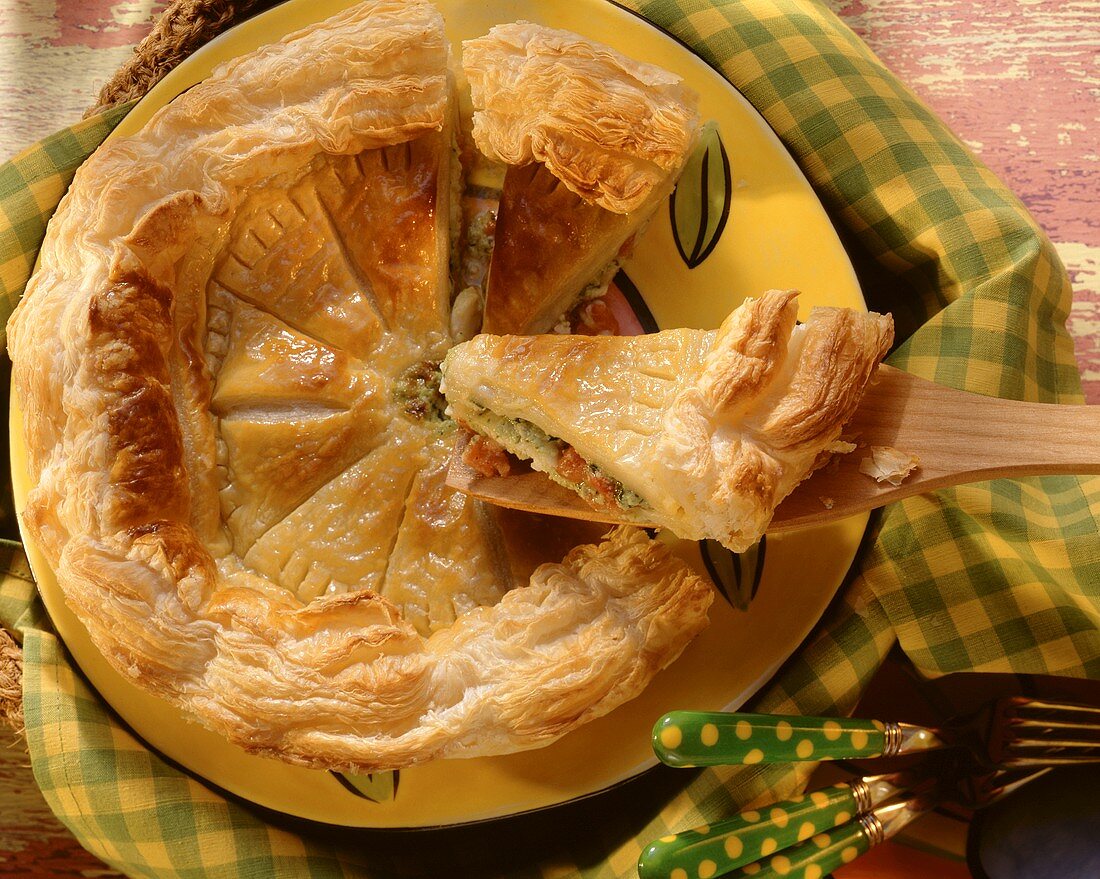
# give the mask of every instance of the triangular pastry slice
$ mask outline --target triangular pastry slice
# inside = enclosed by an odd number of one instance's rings
[[[462,614],[476,607],[494,605],[513,585],[503,538],[490,510],[481,502],[454,491],[446,485],[446,474],[456,436],[454,431],[437,439],[428,449],[428,461],[418,472],[405,500],[403,515],[383,581],[376,591],[400,609],[402,615],[424,635],[450,626]],[[430,549],[435,543],[458,548],[469,564],[457,566],[448,553]]]
[[[378,591],[384,580],[390,549],[398,532],[406,498],[427,455],[417,431],[397,420],[369,453],[330,480],[258,538],[243,555],[245,564],[306,601],[321,595],[361,590]]]
[[[490,333],[547,332],[581,295],[599,296],[613,277],[618,261],[631,250],[634,238],[671,191],[693,145],[698,124],[694,94],[673,74],[575,34],[524,22],[494,27],[486,36],[463,43],[463,68],[470,85],[474,110],[472,135],[479,149],[488,157],[507,166],[495,227],[495,240],[488,275],[483,330]]]
[[[228,233],[229,245],[218,260],[211,280],[217,288],[249,302],[257,303],[295,329],[362,357],[368,356],[384,333],[381,310],[369,287],[360,282],[341,245],[332,238],[314,183],[315,172],[288,189],[278,186],[266,187],[247,196]]]
[[[624,519],[661,524],[685,539],[715,538],[734,551],[746,550],[765,530],[776,505],[829,455],[893,338],[891,317],[839,308],[813,308],[806,322],[798,325],[795,291],[771,291],[735,310],[717,331],[678,329],[633,337],[541,336],[530,337],[482,335],[452,349],[443,363],[445,393],[453,416],[598,506],[613,509]]]
[[[267,313],[229,295],[215,285],[208,293],[207,362],[215,379],[209,407],[217,419],[217,451],[223,519],[235,550],[244,555],[256,538],[371,449],[397,409],[381,376],[345,353],[303,335]]]

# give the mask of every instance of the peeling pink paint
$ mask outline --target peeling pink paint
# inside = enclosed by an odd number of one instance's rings
[[[80,46],[99,48],[132,45],[140,41],[150,30],[153,16],[160,14],[166,3],[158,2],[152,5],[151,14],[139,23],[120,16],[121,10],[128,5],[114,0],[84,0],[78,3],[71,0],[57,0],[55,16],[59,27],[56,35],[50,39],[49,44],[56,47],[69,46]]]
[[[1094,3],[1048,2],[1007,4],[1008,10],[957,0],[929,4],[911,0],[896,0],[859,13],[849,12],[854,3],[842,4],[841,16],[872,44],[884,62],[915,89],[966,142],[982,144],[976,151],[993,170],[1008,180],[1033,209],[1041,223],[1048,218],[1072,236],[1096,230],[1099,217],[1070,209],[1075,198],[1095,195],[1082,191],[1081,183],[1095,177],[1100,150],[1100,109],[1096,68],[1100,42],[1100,6]]]

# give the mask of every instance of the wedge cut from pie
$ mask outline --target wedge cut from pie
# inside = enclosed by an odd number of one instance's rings
[[[772,291],[735,309],[717,331],[678,329],[631,337],[481,335],[452,349],[443,362],[444,389],[453,417],[582,496],[595,507],[611,510],[622,520],[661,524],[685,539],[715,538],[733,551],[743,551],[763,534],[777,504],[817,467],[826,462],[893,338],[891,317],[839,308],[813,308],[805,324],[797,324],[797,292]]]
[[[442,18],[426,1],[370,0],[224,66],[159,111],[138,134],[108,142],[80,169],[46,236],[39,267],[9,325],[14,383],[23,411],[32,482],[24,522],[97,647],[119,672],[255,753],[313,767],[359,771],[403,767],[440,757],[488,755],[544,745],[637,694],[704,627],[712,590],[686,566],[637,529],[622,528],[583,544],[517,538],[516,522],[447,488],[443,475],[457,437],[433,381],[450,340],[454,98]],[[537,542],[560,548],[532,559]]]
[[[550,330],[579,297],[601,296],[645,223],[670,194],[692,148],[698,125],[694,95],[677,76],[655,66],[632,60],[610,48],[570,32],[520,22],[495,27],[484,37],[463,43],[463,68],[471,89],[474,110],[472,135],[479,149],[490,158],[508,166],[501,193],[487,283],[483,330],[490,333],[540,333]]]

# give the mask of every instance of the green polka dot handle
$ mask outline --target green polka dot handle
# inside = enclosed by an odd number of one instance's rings
[[[638,862],[639,879],[668,879],[679,876],[702,877],[722,875],[738,867],[760,860],[846,823],[860,811],[851,785],[841,784],[775,804],[759,810],[744,811],[731,819],[660,838],[646,847]]]
[[[888,726],[879,721],[844,718],[826,718],[738,713],[675,711],[664,715],[654,726],[652,744],[657,757],[666,764],[678,767],[811,761],[880,756],[886,751]]]
[[[822,879],[836,869],[854,860],[869,849],[872,844],[871,838],[860,822],[851,822],[838,828],[815,835],[808,841],[779,853],[744,866],[726,875],[731,878],[753,877],[761,879]],[[686,872],[669,877],[675,879],[686,879],[690,874]]]

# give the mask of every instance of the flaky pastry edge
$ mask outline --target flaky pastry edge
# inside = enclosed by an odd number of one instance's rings
[[[717,539],[733,551],[744,551],[764,534],[776,507],[796,486],[826,461],[893,341],[892,317],[840,307],[813,307],[805,323],[797,324],[797,290],[772,290],[743,303],[722,324],[697,378],[677,394],[664,417],[659,452],[663,464],[658,481],[673,505],[662,512],[674,522],[676,531],[687,537]]]
[[[561,564],[540,567],[529,586],[511,591],[498,605],[464,614],[451,628],[424,639],[384,598],[365,592],[328,596],[303,605],[295,596],[256,576],[245,586],[223,583],[202,537],[218,526],[196,500],[205,491],[210,455],[191,446],[202,414],[189,411],[201,348],[199,326],[179,327],[180,309],[195,307],[176,297],[176,262],[230,218],[240,191],[264,178],[301,167],[322,152],[352,154],[441,129],[447,102],[447,74],[430,57],[446,50],[441,18],[428,3],[373,0],[233,61],[159,111],[139,135],[107,143],[81,168],[47,233],[38,269],[8,326],[15,389],[22,406],[32,480],[24,524],[51,564],[67,599],[110,664],[126,677],[188,711],[248,751],[311,767],[357,771],[394,768],[446,756],[481,756],[543,745],[634,695],[705,626],[711,588],[641,532],[618,528],[599,545],[576,548]],[[379,69],[388,58],[399,70]]]
[[[474,110],[472,135],[479,149],[489,158],[512,166],[540,161],[575,194],[614,213],[628,214],[667,194],[692,149],[698,127],[695,93],[677,76],[653,65],[635,61],[610,48],[570,32],[522,21],[493,27],[487,35],[463,43],[462,65],[470,86]]]

